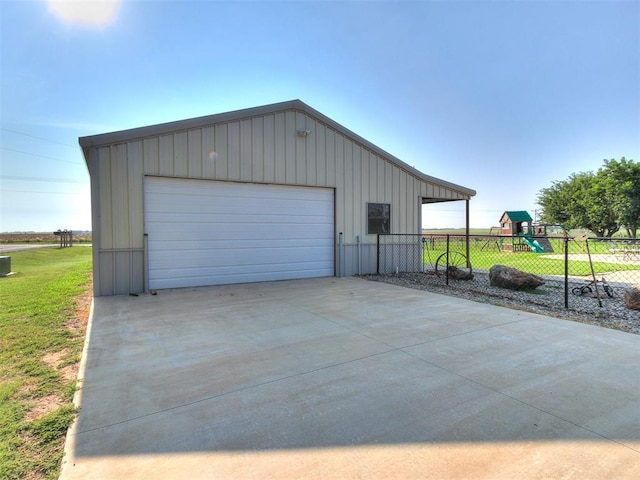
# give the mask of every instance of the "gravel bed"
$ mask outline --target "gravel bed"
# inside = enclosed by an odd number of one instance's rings
[[[514,291],[489,285],[488,273],[474,272],[472,280],[450,280],[447,286],[443,277],[428,273],[408,273],[372,275],[362,275],[363,278],[426,291],[458,297],[480,302],[493,304],[515,309],[601,326],[640,335],[640,312],[626,308],[622,300],[623,289],[614,287],[614,297],[609,299],[600,288],[602,307],[600,307],[595,293],[588,295],[577,296],[569,293],[569,308],[565,309],[564,288],[564,280],[546,278],[546,283],[532,291]],[[585,284],[581,283],[570,283],[570,290],[573,286]]]

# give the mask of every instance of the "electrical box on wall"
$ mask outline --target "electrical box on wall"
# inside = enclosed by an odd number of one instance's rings
[[[9,256],[0,256],[0,276],[6,276],[10,274],[11,272],[11,257]]]

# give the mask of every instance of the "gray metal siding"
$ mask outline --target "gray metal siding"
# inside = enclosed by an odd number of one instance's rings
[[[101,147],[92,151],[90,164],[92,184],[92,201],[94,257],[94,294],[98,296],[139,292],[144,289],[143,233],[143,224],[138,221],[143,212],[142,188],[143,170],[142,142],[138,141],[106,147]]]
[[[467,194],[427,182],[335,129],[303,112],[291,110],[151,136],[111,145],[90,147],[89,166],[92,179],[92,192],[94,231],[95,295],[106,295],[138,292],[144,289],[143,175],[245,182],[284,184],[335,188],[336,234],[343,232],[345,245],[356,245],[356,235],[370,245],[375,242],[375,236],[367,234],[366,203],[391,203],[392,228],[395,233],[415,233],[419,226],[419,198],[467,199]],[[366,255],[364,266],[353,257],[354,248],[349,246],[344,270],[337,273],[345,275],[356,274],[358,265],[371,272],[371,255]],[[296,133],[301,128],[313,132],[307,137],[300,137]]]

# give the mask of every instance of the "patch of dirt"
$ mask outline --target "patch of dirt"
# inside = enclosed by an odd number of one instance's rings
[[[72,381],[77,379],[79,368],[79,362],[70,365],[66,365],[66,366],[58,370],[63,379],[68,382]]]
[[[74,309],[65,323],[65,327],[69,329],[75,337],[85,338],[93,297],[93,286],[91,280],[87,285],[86,289],[83,293],[76,297],[76,304]],[[71,381],[77,379],[80,361],[57,369],[65,381]]]
[[[76,336],[80,335],[84,336],[86,330],[93,297],[92,288],[92,282],[89,282],[85,291],[76,298],[76,305],[70,316],[65,323],[65,326]]]
[[[55,410],[65,404],[57,394],[53,394],[40,397],[33,397],[28,400],[33,405],[29,411],[25,414],[25,420],[30,422],[43,416]],[[69,381],[75,379],[74,366],[70,365],[60,368],[58,367],[68,353],[66,348],[59,351],[47,353],[40,358],[42,362],[52,369],[58,371],[65,380]],[[24,387],[21,389],[23,393],[35,393],[35,389],[27,389]]]
[[[41,359],[49,367],[57,371],[66,382],[76,380],[79,366],[77,362],[60,367],[60,365],[68,354],[68,350],[66,348],[62,350],[45,354]]]
[[[91,305],[93,298],[91,281],[84,292],[76,298],[76,304],[74,309],[65,323],[65,326],[76,336],[84,337],[88,322]],[[70,351],[66,348],[61,350],[47,353],[41,357],[42,362],[51,368],[57,371],[65,381],[69,382],[77,379],[79,368],[79,361],[69,365],[59,366],[66,361]],[[53,394],[38,398],[33,398],[29,401],[34,405],[25,416],[26,421],[32,421],[46,414],[51,412],[64,405],[64,403],[59,396]],[[28,394],[35,390],[22,387],[22,392]]]
[[[58,370],[58,366],[61,362],[62,358],[68,354],[68,349],[65,349],[55,352],[45,354],[41,359],[46,365],[55,370]]]
[[[32,400],[33,406],[25,415],[25,420],[29,421],[29,422],[41,417],[46,414],[51,412],[65,404],[62,401],[59,396],[55,395],[49,395],[44,397],[38,398]]]
[[[33,394],[37,389],[37,385],[36,383],[28,382],[24,382],[20,387],[19,391],[20,395],[27,396],[29,396]]]

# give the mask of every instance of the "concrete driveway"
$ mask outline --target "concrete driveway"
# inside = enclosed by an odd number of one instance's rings
[[[640,336],[355,278],[319,279],[161,291],[155,295],[96,298],[81,372],[80,415],[68,437],[62,479],[113,479],[214,478],[219,479],[368,478],[490,478],[494,479],[533,478],[640,478]]]

